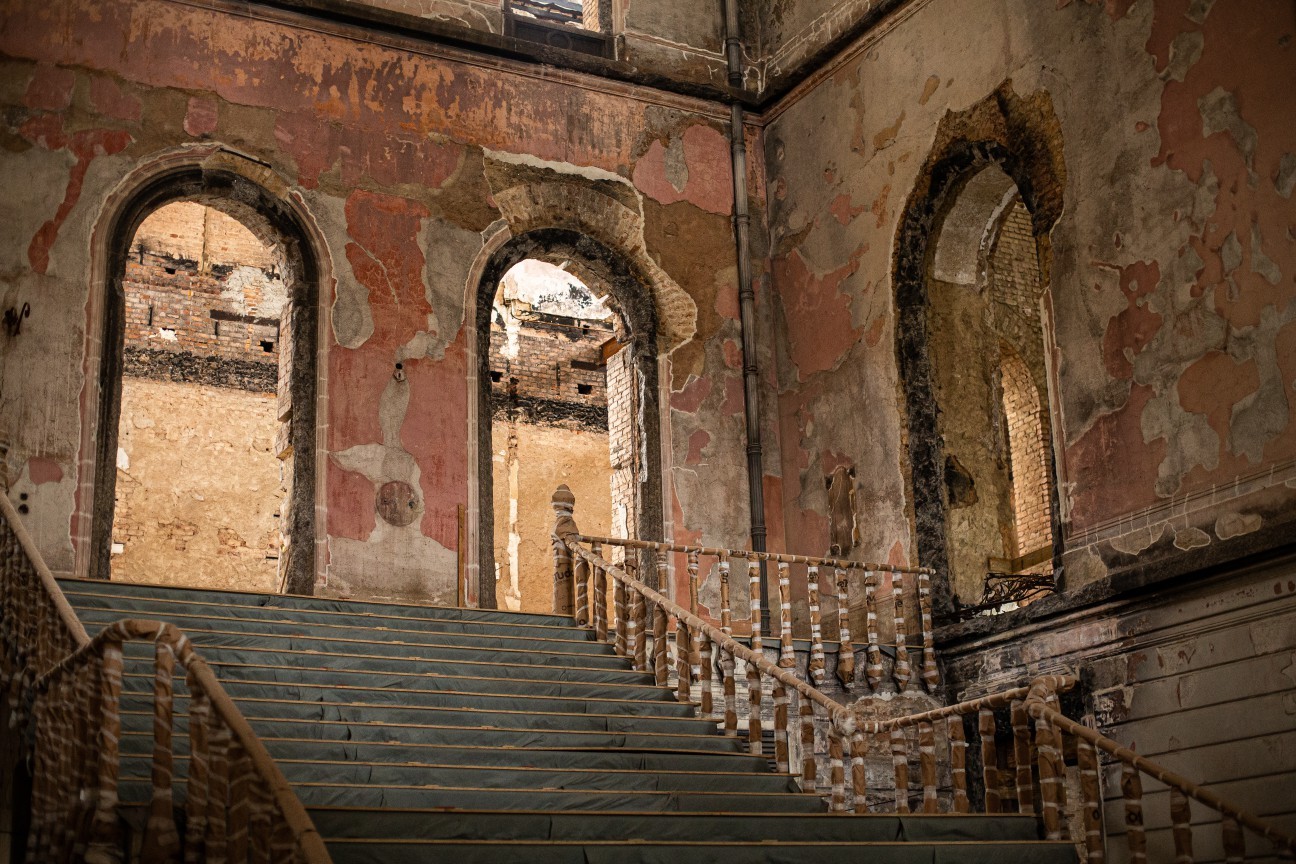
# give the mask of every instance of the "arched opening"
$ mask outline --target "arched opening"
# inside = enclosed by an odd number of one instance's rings
[[[1039,244],[1038,224],[1017,177],[1005,169],[1012,161],[993,144],[960,147],[935,168],[925,220],[910,219],[906,226],[923,255],[907,258],[898,279],[899,355],[909,415],[915,518],[923,563],[934,563],[948,574],[949,606],[976,607],[1019,577],[1051,577],[1060,545],[1056,475],[1053,457],[1048,336],[1047,245]]]
[[[477,299],[477,507],[478,605],[548,612],[552,602],[552,561],[547,542],[551,519],[550,498],[559,482],[577,488],[583,531],[653,539],[662,537],[662,491],[658,394],[657,324],[652,300],[642,280],[622,257],[588,236],[566,230],[545,228],[512,238],[492,256],[481,276]]]
[[[91,573],[95,578],[312,594],[314,584],[315,430],[315,354],[318,283],[317,266],[295,213],[282,201],[240,175],[191,167],[156,178],[125,207],[111,229],[103,321]]]

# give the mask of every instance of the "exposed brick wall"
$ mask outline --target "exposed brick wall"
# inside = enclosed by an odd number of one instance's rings
[[[154,352],[172,352],[197,358],[219,358],[243,364],[264,364],[270,371],[267,376],[225,376],[217,364],[194,364],[195,381],[273,392],[277,373],[281,315],[285,305],[286,289],[266,247],[250,231],[228,216],[200,205],[182,202],[162,207],[142,223],[131,248],[124,275],[126,374],[141,377],[156,377],[160,364],[136,362]],[[211,378],[204,377],[206,369],[214,370]]]
[[[1003,219],[992,255],[992,270],[991,293],[994,301],[1004,304],[1038,324],[1041,287],[1035,241],[1029,214],[1020,197],[1016,197]]]
[[[1049,419],[1047,413],[1047,371],[1044,364],[1044,337],[1040,318],[1041,284],[1035,240],[1028,211],[1019,196],[1004,214],[991,256],[989,290],[996,330],[1001,338],[1000,375],[1003,409],[1007,425],[1012,485],[1015,557],[1052,545],[1052,460]]]
[[[600,349],[605,343],[614,338],[610,327],[597,322],[546,316],[546,320],[514,321],[504,327],[492,326],[489,364],[494,411],[522,410],[538,422],[573,421],[582,426],[606,428],[607,383]]]
[[[1050,478],[1040,399],[1029,369],[1015,352],[1004,350],[1001,360],[1001,375],[1004,411],[1009,430],[1016,549],[1014,558],[1052,544]]]
[[[637,517],[634,481],[639,469],[638,422],[638,395],[636,391],[631,349],[625,348],[609,358],[607,365],[608,409],[608,436],[611,465],[612,536],[632,537],[636,535]],[[616,561],[623,560],[623,550],[612,550]]]

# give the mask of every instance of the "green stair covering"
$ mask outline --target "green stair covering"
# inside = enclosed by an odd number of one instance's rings
[[[1040,842],[1034,818],[1013,816],[830,815],[820,797],[802,793],[794,779],[770,772],[767,759],[747,754],[744,741],[726,737],[647,674],[637,673],[612,648],[558,616],[66,580],[60,584],[92,634],[109,622],[128,617],[168,620],[185,631],[255,729],[311,814],[337,864],[400,864],[435,861],[543,864],[738,862],[1008,863],[1077,861],[1072,844]],[[127,645],[123,688],[122,801],[140,807],[150,796],[152,649],[146,644]],[[187,772],[187,692],[177,679],[177,775]]]

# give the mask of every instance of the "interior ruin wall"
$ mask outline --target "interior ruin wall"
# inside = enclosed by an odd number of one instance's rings
[[[727,114],[723,106],[658,91],[591,89],[576,73],[538,73],[526,63],[476,63],[434,45],[356,35],[342,26],[306,29],[159,1],[61,4],[11,3],[0,42],[0,91],[7,151],[0,170],[13,193],[0,206],[7,229],[0,244],[6,304],[28,302],[33,310],[18,336],[0,339],[0,454],[11,496],[24,495],[32,533],[56,571],[86,573],[91,454],[80,452],[94,418],[95,364],[100,322],[89,317],[103,280],[105,228],[139,170],[166,155],[249,175],[300,214],[320,270],[320,344],[302,349],[318,377],[318,590],[455,603],[461,522],[468,502],[468,336],[472,327],[473,275],[501,228],[543,226],[604,231],[599,239],[678,288],[665,312],[677,334],[662,363],[663,440],[666,536],[737,547],[748,543],[742,390]],[[574,185],[628,215],[622,223],[596,225],[563,208]],[[391,482],[406,484],[417,518],[401,526],[377,513],[378,490]],[[754,159],[749,179],[758,228],[763,206],[762,170]],[[759,132],[747,129],[749,148],[759,152]]]

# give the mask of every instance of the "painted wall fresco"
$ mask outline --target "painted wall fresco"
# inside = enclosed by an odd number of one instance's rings
[[[1023,100],[1048,97],[1059,121],[1066,180],[1060,217],[1051,232],[1049,261],[1061,499],[1070,586],[1090,582],[1146,552],[1176,555],[1277,525],[1293,514],[1296,443],[1296,221],[1296,135],[1288,86],[1296,70],[1296,17],[1289,2],[1217,3],[1189,0],[1033,3],[959,3],[959,15],[978,22],[975,28],[949,27],[950,3],[917,3],[773,119],[766,129],[772,265],[778,306],[780,415],[787,531],[791,549],[812,554],[827,548],[825,477],[842,464],[858,468],[863,558],[914,561],[906,434],[893,328],[894,288],[891,276],[898,226],[946,112],[962,112],[1005,86]]]
[[[32,314],[18,337],[0,336],[0,445],[11,496],[24,498],[36,536],[54,569],[70,571],[83,559],[87,528],[74,524],[78,471],[90,471],[90,454],[78,452],[85,411],[88,300],[94,279],[91,238],[110,194],[135,167],[185,146],[215,143],[262,163],[265,181],[299,202],[322,243],[326,284],[322,287],[320,444],[326,451],[320,531],[326,538],[330,591],[454,600],[459,506],[468,503],[468,366],[470,272],[503,215],[527,226],[580,227],[579,216],[534,181],[541,175],[616,187],[617,206],[632,214],[621,250],[677,287],[668,311],[674,336],[664,385],[673,408],[667,424],[668,526],[676,534],[734,546],[746,543],[745,473],[727,124],[719,106],[657,94],[601,93],[557,76],[483,68],[420,53],[163,2],[56,2],[10,2],[0,34],[1,175],[9,192],[0,203],[0,307],[31,303]],[[374,512],[378,489],[395,480],[412,486],[419,515],[408,526],[389,525]]]

